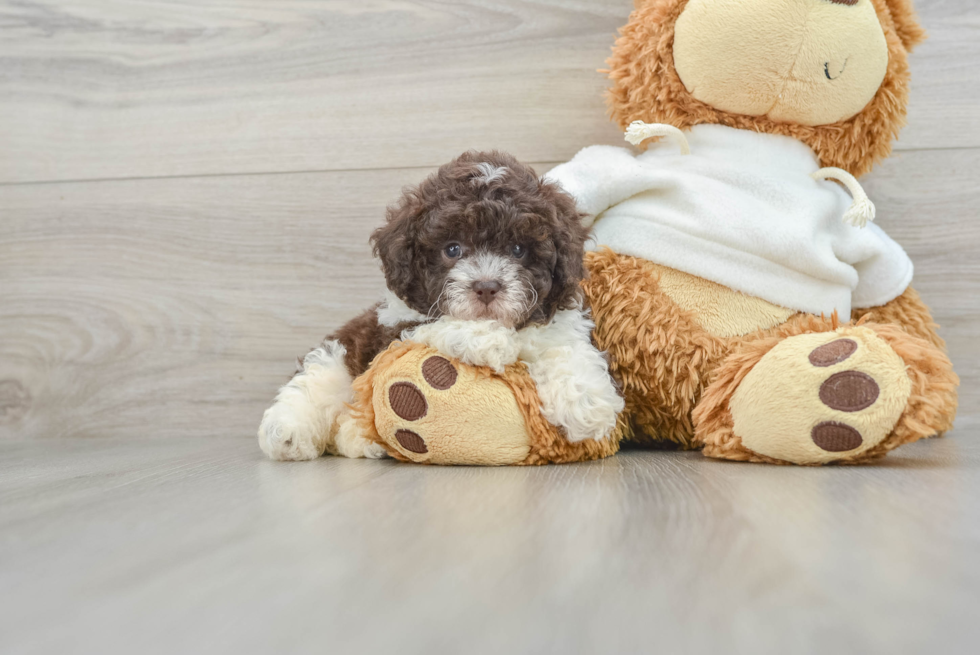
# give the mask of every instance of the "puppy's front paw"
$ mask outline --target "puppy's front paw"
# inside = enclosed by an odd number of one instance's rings
[[[319,434],[318,426],[298,416],[285,403],[277,402],[265,412],[258,433],[260,447],[271,459],[283,461],[296,461],[316,459],[322,455],[326,446],[326,435]]]
[[[502,373],[506,366],[517,361],[521,346],[515,328],[505,326],[494,320],[460,320],[443,317],[437,321],[421,325],[403,334],[404,339],[427,345],[444,354],[473,366],[482,366],[491,368],[498,373]]]
[[[538,393],[542,403],[542,413],[549,422],[564,429],[567,440],[572,443],[588,440],[601,440],[611,435],[617,427],[617,418],[624,408],[624,402],[617,392],[603,360],[594,352],[579,353],[577,357],[561,350],[556,350],[529,366],[529,371],[536,384]]]
[[[567,424],[560,424],[565,430],[567,440],[572,443],[576,443],[587,440],[600,441],[610,436],[617,427],[617,413],[615,407],[606,406],[597,407],[590,416],[572,418],[566,418]]]

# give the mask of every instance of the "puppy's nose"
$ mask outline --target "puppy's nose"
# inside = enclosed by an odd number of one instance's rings
[[[471,287],[479,300],[485,304],[489,305],[495,298],[497,293],[501,290],[502,286],[500,282],[493,280],[482,280],[474,283]]]

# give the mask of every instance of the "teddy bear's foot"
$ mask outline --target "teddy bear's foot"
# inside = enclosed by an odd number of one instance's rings
[[[859,462],[882,456],[896,446],[946,430],[955,407],[956,378],[946,356],[932,345],[909,335],[896,326],[868,325],[843,327],[833,331],[799,334],[770,343],[751,344],[724,364],[695,415],[697,435],[703,440],[705,455],[729,459],[814,465],[835,462]]]
[[[618,450],[618,434],[606,439],[569,443],[560,430],[546,421],[541,414],[541,401],[523,364],[511,365],[501,375],[488,368],[467,365],[443,356],[433,348],[410,342],[394,344],[373,362],[371,368],[354,382],[355,397],[354,408],[361,434],[381,445],[395,458],[411,462],[450,465],[526,465],[589,460],[611,455]]]
[[[456,364],[428,348],[410,348],[378,372],[373,382],[374,427],[384,446],[397,458],[420,463],[482,465],[504,465],[521,463],[530,452],[530,438],[523,415],[511,390],[503,381],[478,368]]]

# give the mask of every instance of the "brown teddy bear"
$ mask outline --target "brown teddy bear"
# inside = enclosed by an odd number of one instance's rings
[[[908,0],[649,0],[638,3],[609,60],[611,114],[635,144],[666,135],[637,156],[625,148],[589,147],[547,176],[572,194],[592,225],[597,248],[585,259],[590,274],[583,286],[595,320],[594,341],[612,357],[610,366],[625,395],[626,408],[614,439],[569,445],[539,414],[540,402],[519,365],[501,374],[453,360],[455,386],[446,392],[427,384],[423,364],[440,353],[416,344],[394,344],[356,384],[355,410],[368,437],[400,459],[446,463],[532,464],[604,457],[616,451],[620,440],[702,449],[707,456],[735,460],[794,464],[861,463],[883,455],[895,447],[950,430],[955,415],[957,379],[927,307],[911,287],[912,265],[904,251],[873,223],[874,208],[855,179],[886,157],[905,120],[908,97],[908,51],[925,37]],[[433,411],[416,433],[429,445],[425,454],[404,448],[393,435],[409,426],[391,411],[384,389],[404,379],[424,390]],[[496,434],[508,454],[484,457],[484,451],[498,452],[481,435]],[[470,407],[482,407],[479,421],[466,421]]]
[[[592,200],[598,243],[613,246],[589,255],[586,291],[594,310],[597,343],[613,355],[613,370],[624,385],[632,438],[643,442],[668,441],[725,459],[805,464],[867,461],[903,444],[950,430],[955,413],[957,380],[927,307],[909,285],[912,267],[904,253],[877,227],[841,224],[849,203],[838,186],[810,178],[821,165],[844,170],[817,177],[849,178],[844,171],[862,176],[887,155],[905,119],[908,95],[908,52],[924,35],[907,0],[652,0],[640,3],[618,41],[609,64],[613,85],[608,97],[613,118],[625,127],[634,121],[666,123],[688,131],[691,149],[712,161],[687,164],[687,174],[632,182],[630,199],[610,196],[619,178],[596,193],[586,183],[569,191]],[[575,182],[590,162],[572,162],[551,176]],[[649,152],[636,159],[668,165],[679,158]],[[858,184],[850,180],[857,201],[863,200]]]

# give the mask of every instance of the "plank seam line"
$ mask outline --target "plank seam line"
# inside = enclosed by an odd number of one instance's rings
[[[402,166],[367,168],[329,169],[315,169],[276,171],[187,174],[152,176],[115,177],[99,178],[60,179],[50,180],[31,180],[20,182],[0,182],[0,187],[37,186],[65,184],[105,183],[194,179],[247,177],[342,173],[379,172],[403,170],[434,170],[443,164],[428,165]],[[558,165],[560,161],[551,162],[527,162],[530,166]]]
[[[41,180],[31,180],[19,182],[0,182],[0,188],[23,186],[41,186],[46,185],[121,182],[130,182],[160,180],[201,179],[228,177],[247,177],[338,173],[379,172],[401,170],[422,170],[438,168],[441,164],[425,165],[353,168],[337,169],[312,169],[272,171],[214,173],[196,173],[171,175],[91,178]],[[900,155],[906,153],[980,150],[980,146],[957,146],[953,147],[940,147],[895,149],[892,155]],[[568,160],[557,161],[534,161],[526,162],[532,166],[556,165]]]

